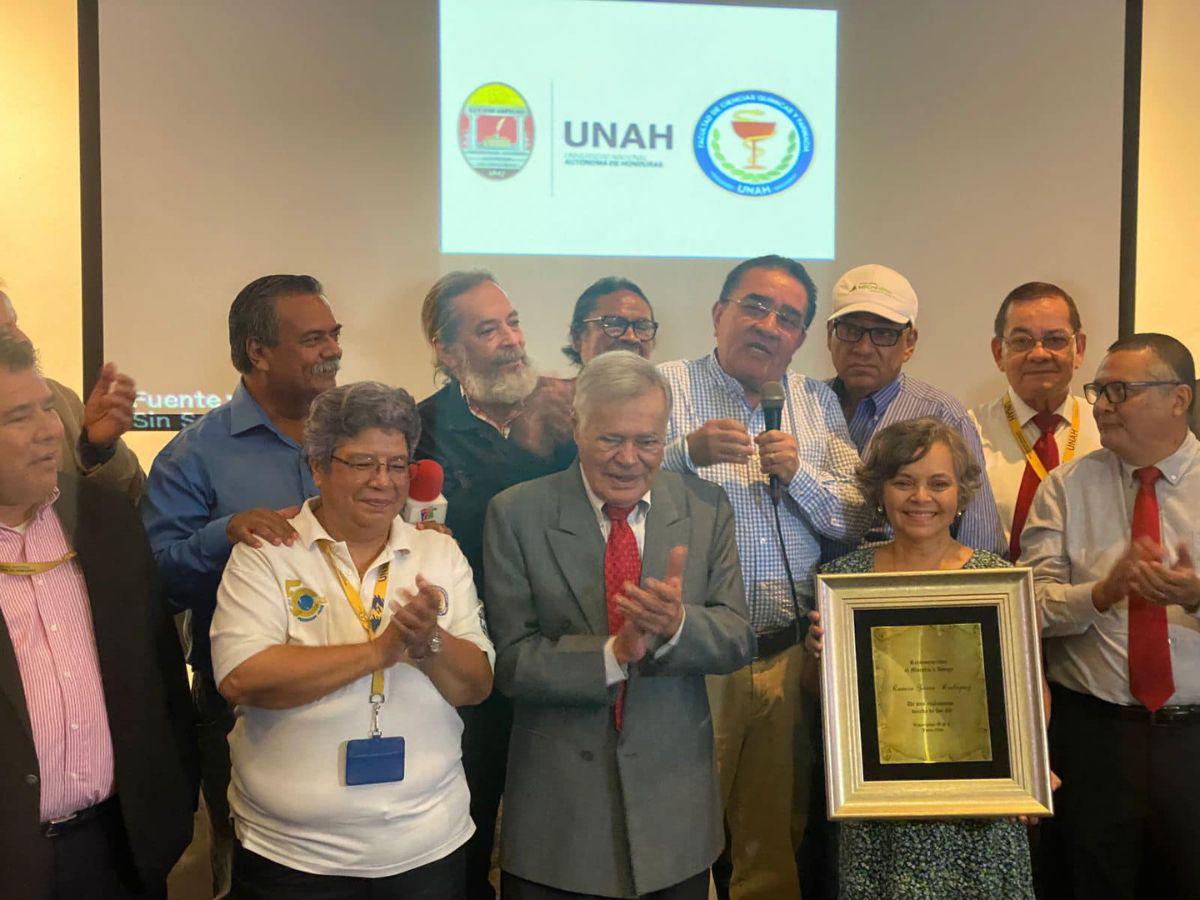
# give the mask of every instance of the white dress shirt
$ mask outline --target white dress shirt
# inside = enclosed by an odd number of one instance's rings
[[[970,410],[970,416],[980,434],[988,479],[991,485],[1003,530],[1006,549],[1011,538],[1011,528],[1016,504],[1026,465],[1026,458],[1011,431],[1005,414],[1002,396]],[[1081,397],[1070,395],[1055,412],[1061,417],[1055,435],[1061,461],[1065,455],[1074,405],[1078,403],[1080,424],[1074,459],[1084,456],[1101,447],[1098,431],[1090,405]],[[1014,393],[1010,386],[1005,393],[1012,401],[1017,418],[1031,446],[1040,438],[1040,431],[1033,420],[1037,412]]]
[[[1042,617],[1048,680],[1116,704],[1137,705],[1130,691],[1128,672],[1128,603],[1124,599],[1102,614],[1092,603],[1092,588],[1105,577],[1130,544],[1133,507],[1138,487],[1131,467],[1106,448],[1051,471],[1035,496],[1022,537],[1021,564],[1034,566],[1035,585]],[[1170,565],[1175,561],[1180,544],[1186,545],[1194,559],[1200,559],[1200,442],[1190,432],[1178,449],[1156,465],[1164,473],[1156,485],[1162,543]],[[1200,618],[1175,604],[1166,608],[1175,691],[1167,704],[1200,704]]]
[[[644,555],[646,521],[651,501],[651,494],[648,490],[635,504],[626,521],[634,535],[638,548],[639,558]],[[606,683],[610,686],[628,680],[628,667],[618,662],[614,652],[615,635],[607,640],[604,646],[604,653],[606,676]],[[612,521],[603,509],[605,502],[595,494],[589,484],[586,476],[581,472],[586,494],[596,516],[603,537],[606,543],[612,528]],[[654,652],[655,658],[660,658],[677,644],[683,628],[683,618],[674,635]]]

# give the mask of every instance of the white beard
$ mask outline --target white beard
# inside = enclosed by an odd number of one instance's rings
[[[535,389],[539,376],[535,367],[524,356],[525,364],[519,371],[494,374],[480,373],[471,368],[464,363],[454,367],[454,372],[467,396],[477,403],[510,405],[514,405],[526,399]]]

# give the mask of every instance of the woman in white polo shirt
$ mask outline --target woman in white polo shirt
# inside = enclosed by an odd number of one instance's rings
[[[407,497],[409,454],[419,435],[419,417],[408,392],[364,381],[326,391],[315,400],[304,432],[305,451],[320,493],[290,521],[298,536],[289,543],[235,546],[223,575],[211,631],[215,677],[222,693],[236,708],[237,720],[229,739],[232,765],[230,803],[239,844],[233,867],[234,898],[392,898],[442,900],[464,897],[462,847],[473,831],[461,758],[461,721],[454,707],[478,703],[490,693],[494,652],[483,629],[470,567],[453,539],[433,531],[419,531],[398,517]]]

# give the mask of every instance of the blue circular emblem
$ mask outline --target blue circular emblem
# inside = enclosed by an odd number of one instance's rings
[[[303,612],[310,612],[316,603],[312,595],[306,593],[299,596],[297,602],[298,608]]]
[[[769,91],[747,90],[729,94],[713,102],[699,118],[694,132],[693,147],[698,164],[707,177],[725,190],[744,196],[764,196],[781,192],[792,186],[808,169],[813,155],[813,139],[810,124],[802,112],[788,100]]]

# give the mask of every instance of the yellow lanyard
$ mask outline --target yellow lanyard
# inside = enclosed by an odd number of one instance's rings
[[[0,573],[17,576],[32,576],[52,570],[76,557],[75,551],[71,551],[57,560],[45,562],[0,562]]]
[[[337,566],[329,547],[329,542],[322,540],[318,544],[330,568],[337,578],[347,600],[360,624],[366,632],[369,641],[374,640],[376,630],[380,623],[387,590],[390,567],[390,561],[383,564],[380,568],[372,598],[372,613],[369,617],[356,586],[347,579]],[[372,673],[371,694],[371,703],[382,703],[384,699],[384,679],[382,670],[377,670]]]
[[[1027,437],[1017,418],[1010,396],[1006,393],[1003,399],[1003,408],[1011,431],[1018,445],[1024,454],[1027,461],[1040,480],[1044,480],[1048,473]],[[1069,433],[1061,462],[1065,464],[1073,458],[1078,440],[1080,421],[1080,408],[1078,399],[1074,399]]]

